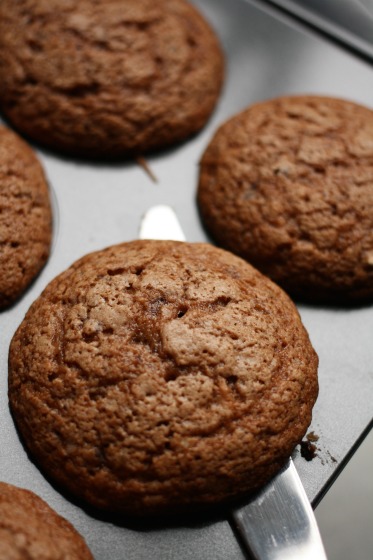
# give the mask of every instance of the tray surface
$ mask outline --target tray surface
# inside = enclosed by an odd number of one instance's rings
[[[373,60],[373,4],[372,0],[265,0],[286,10],[333,37],[350,48],[355,49],[361,54]]]
[[[169,151],[147,158],[147,162],[158,180],[155,184],[137,164],[88,164],[37,149],[52,188],[55,221],[53,250],[48,264],[21,300],[10,309],[0,314],[0,400],[1,421],[0,471],[2,480],[33,490],[70,521],[84,536],[96,560],[174,559],[233,560],[245,557],[224,514],[218,518],[188,519],[171,526],[116,523],[94,517],[60,494],[29,459],[19,439],[9,412],[7,397],[7,359],[10,340],[28,308],[49,281],[82,255],[109,245],[136,238],[142,214],[154,204],[168,204],[174,207],[188,241],[207,241],[208,237],[200,222],[195,201],[199,159],[213,132],[220,123],[251,103],[285,94],[311,93],[343,97],[369,106],[373,89],[373,70],[368,64],[321,39],[278,12],[244,0],[195,0],[196,4],[217,30],[226,52],[227,70],[225,87],[219,104],[207,127],[193,139]],[[308,463],[296,449],[293,458],[309,498],[315,506],[371,426],[373,411],[371,396],[373,392],[373,310],[371,306],[344,309],[301,305],[299,311],[320,359],[320,393],[310,430],[319,436],[317,456]]]

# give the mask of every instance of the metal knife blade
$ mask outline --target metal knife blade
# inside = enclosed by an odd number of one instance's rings
[[[265,487],[243,506],[230,511],[231,523],[251,557],[257,560],[326,560],[326,556],[313,511],[292,460],[291,457],[285,466]],[[175,213],[169,206],[161,205],[150,208],[144,215],[140,224],[139,238],[144,239],[163,239],[185,241],[184,235]]]
[[[238,532],[240,537],[254,559],[261,560],[325,560],[326,556],[313,511],[292,460],[290,458],[285,467],[250,501],[244,506],[230,511],[234,527]]]
[[[186,239],[175,213],[172,208],[166,205],[156,205],[158,206],[151,207],[144,215],[141,221],[139,233],[140,239],[153,239],[166,240],[185,241]]]

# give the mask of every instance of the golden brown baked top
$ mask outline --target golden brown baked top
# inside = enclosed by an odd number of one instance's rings
[[[0,560],[94,560],[83,539],[70,523],[59,515],[45,503],[42,499],[32,492],[0,481]]]
[[[10,349],[10,402],[14,417],[27,446],[43,469],[66,488],[97,507],[139,515],[184,509],[198,505],[219,502],[245,493],[259,486],[280,468],[307,430],[317,392],[317,358],[294,305],[279,288],[242,260],[210,245],[155,241],[133,241],[85,256],[53,281],[30,309],[14,337]]]
[[[202,159],[198,196],[199,205],[206,226],[218,243],[246,259],[294,295],[317,299],[346,301],[373,296],[373,112],[364,107],[342,100],[312,96],[280,98],[253,105],[221,126],[210,143]]]
[[[182,140],[199,130],[205,123],[214,107],[223,80],[223,56],[216,36],[200,13],[184,0],[79,0],[20,0],[2,0],[0,7],[0,106],[15,126],[37,141],[53,148],[84,156],[124,156],[163,147]]]
[[[4,308],[14,302],[24,291],[43,266],[49,254],[51,238],[51,211],[48,188],[42,168],[31,148],[10,130],[0,125],[0,282],[0,308]]]

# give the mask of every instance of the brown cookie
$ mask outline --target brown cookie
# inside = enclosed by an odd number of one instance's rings
[[[51,211],[48,188],[42,168],[31,148],[10,130],[0,126],[0,282],[0,309],[12,304],[24,291],[45,264],[49,254],[51,238]]]
[[[137,515],[186,510],[235,498],[253,490],[264,483],[282,466],[306,431],[317,394],[317,358],[294,305],[282,290],[238,257],[210,245],[159,241],[133,241],[85,256],[52,282],[30,309],[11,342],[9,394],[12,413],[27,446],[43,471],[72,493],[98,508]]]
[[[185,0],[109,0],[102,2],[91,0],[20,0],[2,0],[0,7],[0,107],[18,129],[37,141],[54,149],[86,157],[138,154],[172,145],[187,138],[202,128],[211,114],[220,91],[223,78],[223,56],[216,36],[201,14]]]
[[[94,560],[84,540],[69,522],[59,515],[45,503],[42,499],[32,492],[15,486],[0,482],[0,560]]]
[[[373,293],[373,112],[366,108],[343,100],[321,97],[301,96],[279,98],[252,106],[221,126],[206,150],[201,162],[198,201],[203,221],[217,243],[243,257],[282,286],[293,295],[306,299],[347,302],[372,297]]]

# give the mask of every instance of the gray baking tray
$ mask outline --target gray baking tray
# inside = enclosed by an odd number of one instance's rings
[[[227,70],[225,87],[216,111],[205,129],[191,140],[169,151],[147,158],[148,163],[158,180],[155,184],[137,163],[109,164],[91,164],[66,158],[38,149],[52,189],[54,212],[54,245],[48,264],[24,296],[10,309],[0,314],[0,407],[1,415],[0,438],[0,479],[33,490],[70,521],[84,536],[96,560],[169,560],[239,560],[245,556],[223,512],[214,517],[188,518],[172,523],[137,524],[128,520],[121,522],[96,517],[67,499],[48,481],[28,457],[19,439],[9,412],[7,396],[7,356],[11,337],[32,302],[52,278],[85,253],[137,237],[141,216],[154,204],[170,204],[176,212],[189,241],[209,240],[200,222],[195,200],[199,159],[214,131],[221,122],[251,103],[283,94],[313,93],[344,97],[369,106],[373,103],[373,69],[363,61],[321,38],[298,23],[262,4],[243,0],[195,0],[196,4],[216,28],[226,52]],[[316,458],[308,462],[295,450],[293,458],[310,500],[315,506],[371,427],[373,412],[373,310],[371,305],[358,308],[331,308],[315,306],[299,306],[301,314],[320,359],[320,393],[310,430],[319,436]]]
[[[311,25],[321,30],[348,47],[367,57],[368,59],[373,60],[373,0],[263,0],[275,4],[307,22]]]

